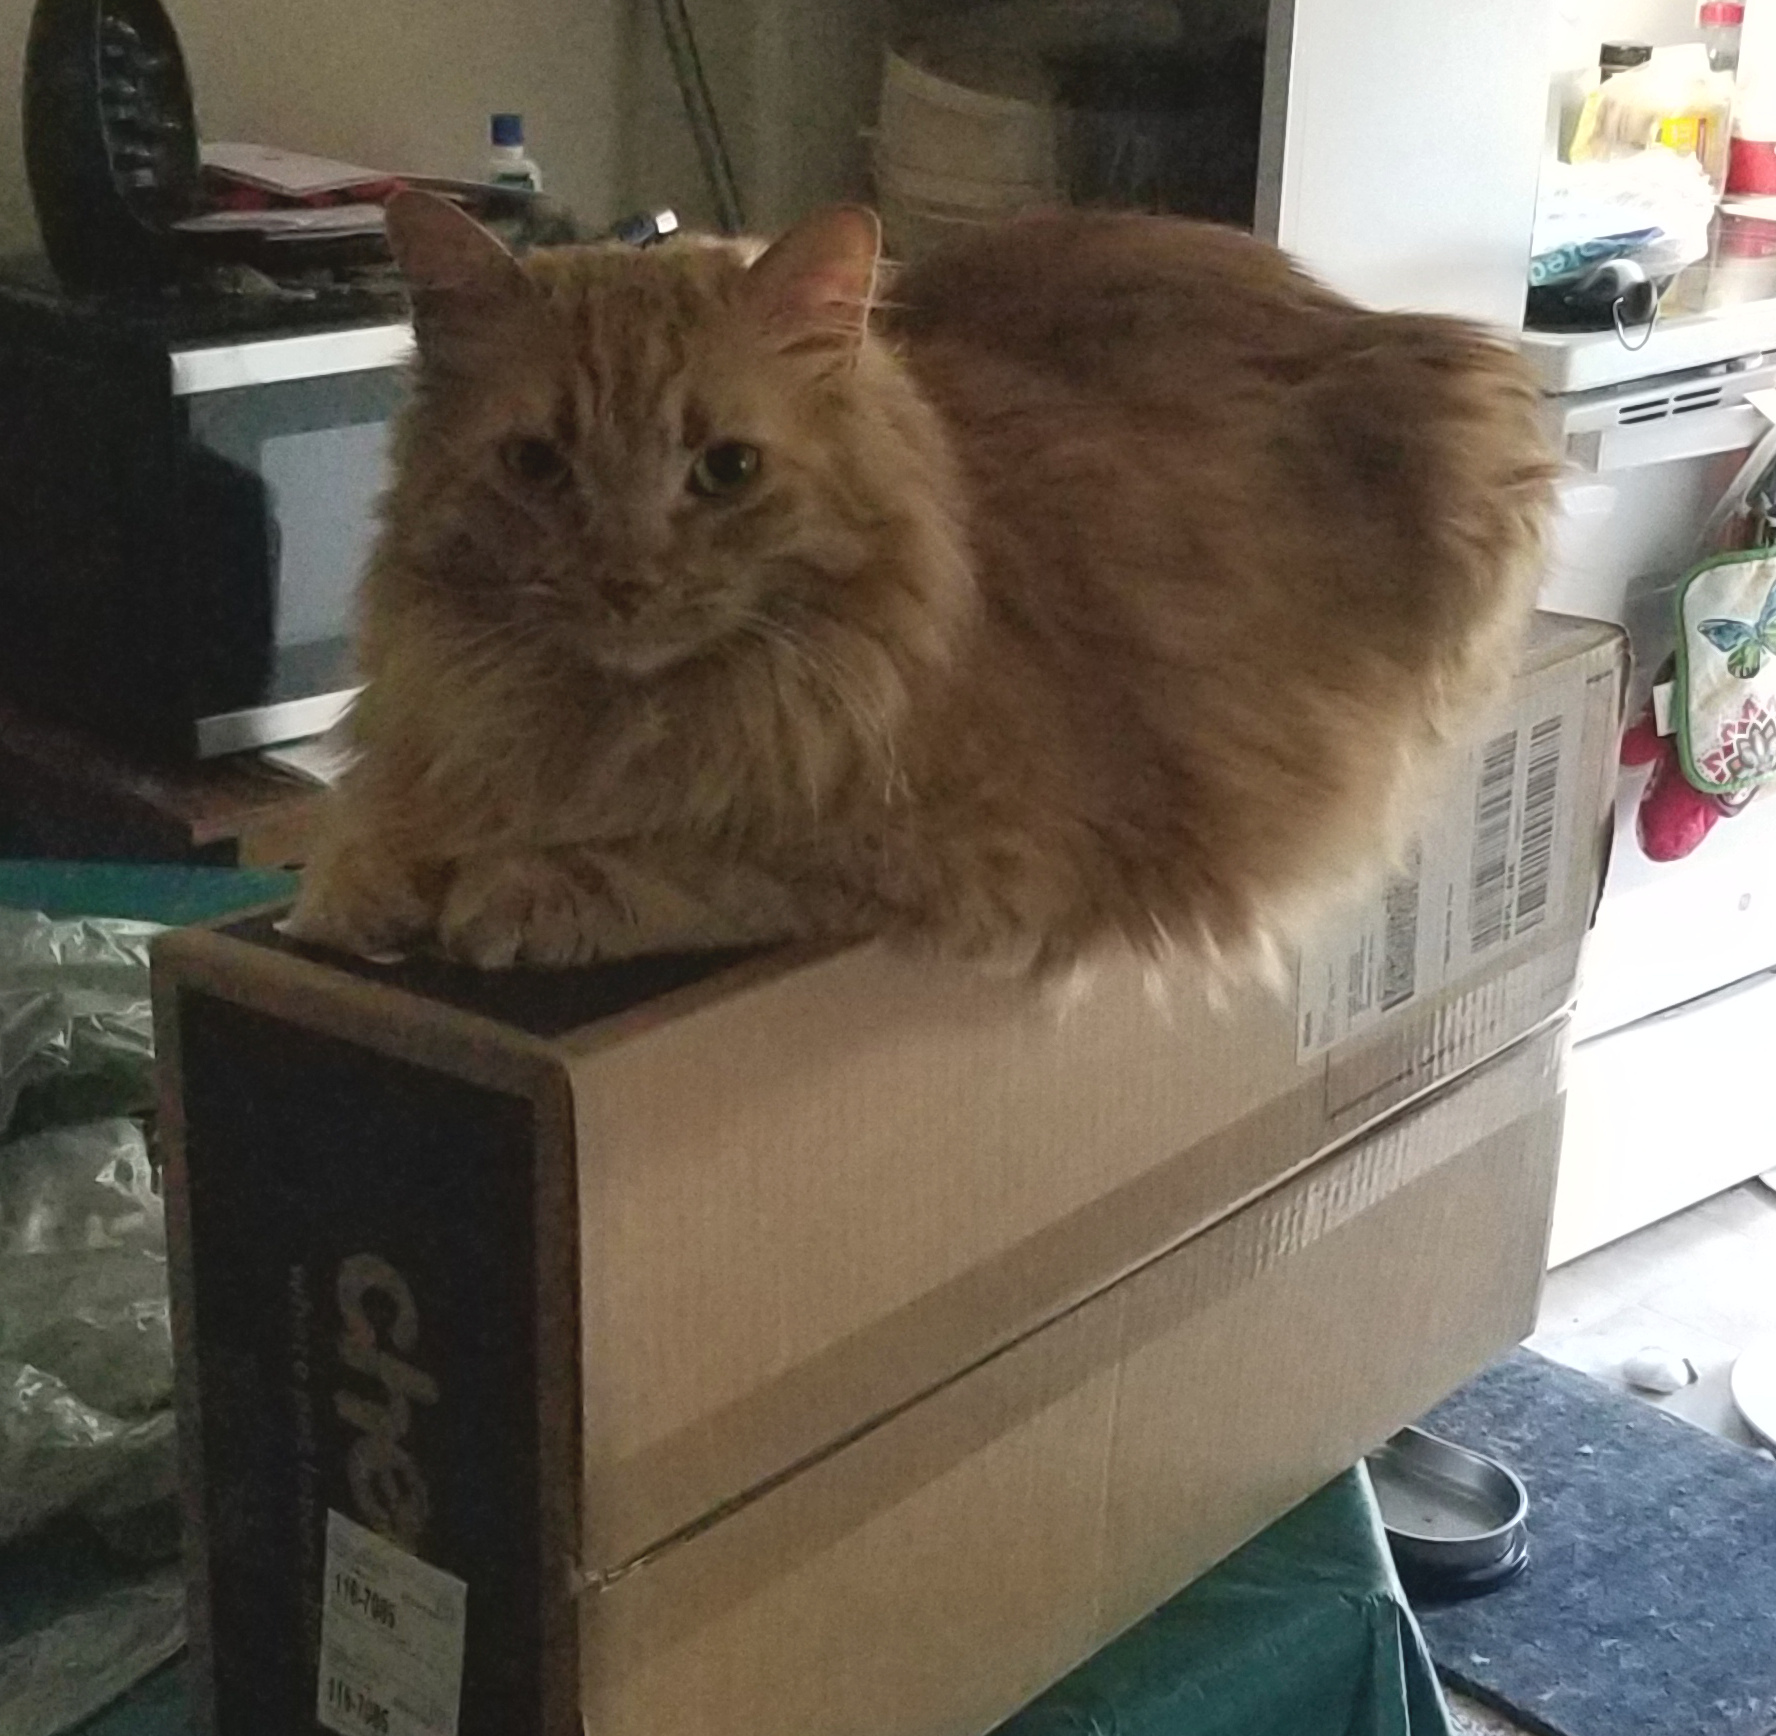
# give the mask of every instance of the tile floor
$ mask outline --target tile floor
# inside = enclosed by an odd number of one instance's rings
[[[1776,1190],[1754,1180],[1569,1263],[1549,1275],[1531,1349],[1629,1391],[1620,1369],[1624,1360],[1649,1345],[1660,1344],[1691,1360],[1701,1378],[1669,1397],[1645,1400],[1745,1446],[1758,1446],[1732,1405],[1728,1380],[1733,1359],[1755,1336],[1776,1330]],[[1453,1693],[1450,1702],[1457,1736],[1526,1736],[1514,1723]]]
[[[1653,1403],[1741,1445],[1758,1445],[1734,1410],[1728,1383],[1733,1360],[1754,1338],[1776,1330],[1776,1190],[1754,1180],[1572,1262],[1548,1275],[1536,1333],[1527,1344],[1550,1358],[1627,1389],[1620,1370],[1624,1360],[1648,1345],[1661,1344],[1689,1359],[1701,1377],[1695,1383]]]

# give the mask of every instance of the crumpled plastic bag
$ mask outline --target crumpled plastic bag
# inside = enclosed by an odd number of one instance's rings
[[[173,1487],[172,1366],[163,1205],[156,1192],[145,1137],[139,1124],[122,1119],[42,1131],[0,1146],[0,1542],[8,1541],[67,1511],[81,1512],[103,1528],[108,1518],[170,1497]]]
[[[158,926],[115,919],[52,920],[40,914],[0,909],[0,1137],[10,1137],[29,1128],[147,1110],[151,1106],[153,1047],[147,948]]]
[[[143,1127],[124,1112],[148,1110],[154,1090],[148,947],[156,925],[114,919],[52,920],[39,914],[0,908],[0,1544],[74,1511],[122,1537],[143,1533],[127,1516],[167,1499],[173,1487],[172,1369],[164,1212]]]
[[[1707,254],[1709,228],[1717,200],[1706,173],[1694,158],[1658,147],[1616,160],[1545,164],[1538,193],[1531,245],[1531,283],[1549,283],[1615,252],[1635,259],[1652,278],[1667,276]],[[1633,245],[1599,251],[1597,245],[1614,239],[1631,240]]]
[[[138,1562],[163,1561],[178,1548],[175,1429],[164,1207],[141,1117],[153,1106],[153,1053],[148,950],[156,925],[109,919],[53,921],[43,915],[0,908],[0,1546],[58,1519],[75,1515],[116,1553]],[[183,1599],[177,1569],[138,1569],[132,1578],[0,1645],[0,1729],[12,1736],[51,1736],[80,1722],[175,1652],[184,1640]]]

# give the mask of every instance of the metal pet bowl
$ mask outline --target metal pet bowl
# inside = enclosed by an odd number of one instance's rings
[[[1409,1593],[1422,1599],[1446,1601],[1479,1595],[1513,1580],[1528,1562],[1527,1491],[1518,1477],[1502,1463],[1410,1426],[1368,1457],[1367,1464],[1396,1566]]]

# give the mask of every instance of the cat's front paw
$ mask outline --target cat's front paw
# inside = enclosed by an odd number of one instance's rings
[[[606,891],[549,856],[539,854],[498,857],[463,864],[447,896],[437,930],[447,956],[480,969],[506,969],[518,964],[559,967],[589,963],[607,950],[620,918]]]
[[[304,944],[336,950],[379,961],[398,957],[423,936],[430,925],[431,913],[408,881],[394,870],[377,871],[369,866],[369,857],[336,850],[318,858],[303,873],[295,906],[277,926],[283,934]]]

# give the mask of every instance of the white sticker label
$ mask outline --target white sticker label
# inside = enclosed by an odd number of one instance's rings
[[[328,1515],[317,1709],[318,1723],[341,1736],[457,1736],[466,1613],[467,1585],[333,1510]]]
[[[1579,751],[1585,699],[1582,691],[1561,696],[1542,686],[1482,738],[1468,758],[1465,799],[1452,793],[1440,815],[1380,894],[1329,922],[1301,953],[1298,981],[1298,1058],[1305,1059],[1370,1030],[1390,1013],[1479,969],[1513,941],[1536,930],[1567,901],[1565,877],[1573,841],[1569,757]]]

